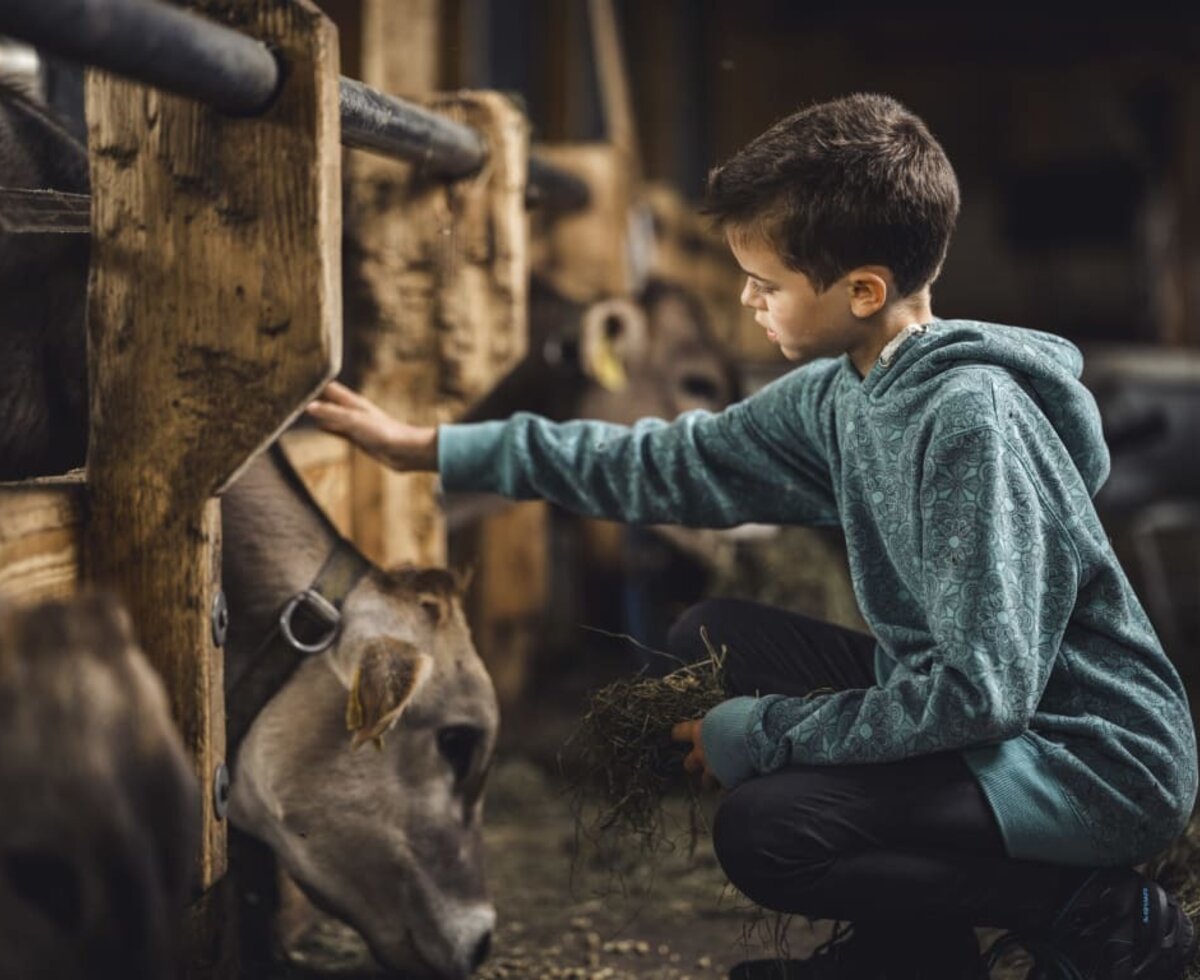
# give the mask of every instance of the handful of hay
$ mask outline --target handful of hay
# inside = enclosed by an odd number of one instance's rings
[[[681,765],[687,746],[671,741],[670,732],[675,723],[699,718],[728,696],[722,685],[725,650],[715,651],[703,627],[700,632],[709,656],[660,678],[640,676],[620,680],[596,691],[579,726],[564,746],[571,754],[577,776],[571,781],[579,834],[593,842],[608,834],[635,838],[644,853],[675,845],[677,835],[669,833],[663,811],[664,798],[674,789],[690,786]],[[690,801],[689,844],[694,847],[699,830],[699,802],[693,790]],[[598,813],[592,818],[590,806],[598,803]]]

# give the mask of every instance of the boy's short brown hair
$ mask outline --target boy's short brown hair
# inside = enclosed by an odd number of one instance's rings
[[[959,188],[948,158],[922,121],[893,98],[872,94],[857,94],[802,109],[772,126],[709,174],[707,212],[723,228],[738,236],[761,237],[777,250],[786,265],[807,275],[820,292],[855,267],[874,263],[891,269],[900,296],[908,296],[934,280],[941,269],[959,208]]]

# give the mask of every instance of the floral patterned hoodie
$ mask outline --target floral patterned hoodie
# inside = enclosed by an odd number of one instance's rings
[[[856,598],[876,641],[875,686],[801,698],[770,694],[730,699],[706,715],[701,736],[709,763],[725,787],[794,764],[840,765],[886,762],[938,751],[961,751],[995,813],[1011,857],[1088,865],[1125,865],[1143,862],[1182,832],[1198,790],[1196,744],[1186,693],[1114,555],[1091,500],[1110,467],[1095,401],[1079,381],[1083,358],[1071,343],[1046,333],[970,321],[935,321],[908,332],[862,378],[848,357],[806,364],[721,413],[691,412],[671,422],[644,420],[631,427],[584,421],[555,424],[531,415],[439,430],[439,469],[446,490],[489,490],[516,498],[541,497],[584,514],[629,522],[724,527],[749,522],[843,526]]]

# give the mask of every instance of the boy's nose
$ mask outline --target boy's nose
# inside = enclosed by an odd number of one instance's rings
[[[751,279],[747,277],[739,299],[742,305],[748,308],[755,309],[762,305],[762,301],[754,289]]]

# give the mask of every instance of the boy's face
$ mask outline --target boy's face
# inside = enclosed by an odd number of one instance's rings
[[[802,363],[821,357],[839,356],[860,346],[865,338],[864,323],[851,312],[850,298],[844,283],[838,282],[818,294],[805,274],[788,268],[771,245],[766,240],[730,234],[727,239],[735,258],[748,277],[740,298],[743,305],[754,311],[756,322],[766,330],[768,339],[778,344],[786,359]]]

